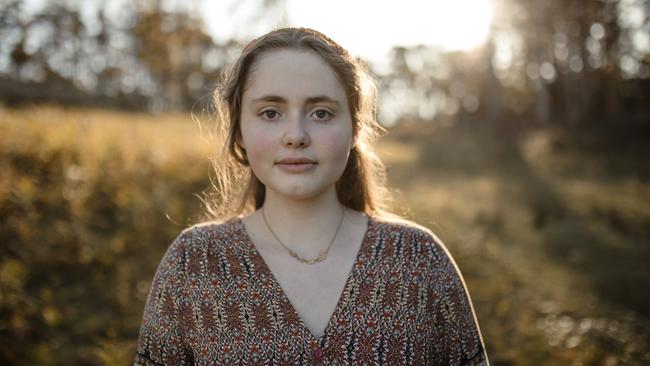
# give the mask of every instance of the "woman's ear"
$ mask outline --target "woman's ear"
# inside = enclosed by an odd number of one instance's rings
[[[353,135],[351,144],[350,149],[350,151],[354,149],[357,145],[358,135],[358,133],[357,133]]]
[[[245,147],[241,133],[241,131],[238,131],[235,136],[235,143],[241,147],[244,151],[246,149]]]

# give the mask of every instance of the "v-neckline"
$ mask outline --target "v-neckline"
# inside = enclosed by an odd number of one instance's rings
[[[374,219],[370,216],[366,215],[367,219],[367,226],[360,245],[356,254],[355,259],[346,279],[343,289],[340,294],[334,309],[320,337],[316,337],[309,328],[288,297],[274,273],[271,270],[266,261],[258,251],[241,218],[237,221],[240,230],[243,234],[246,244],[252,255],[257,257],[262,266],[260,270],[266,273],[270,277],[275,289],[288,304],[296,319],[300,322],[299,326],[308,334],[311,339],[319,344],[327,336],[328,332],[333,325],[332,322],[337,319],[339,314],[342,310],[342,302],[351,285],[352,279],[357,277],[357,269],[362,253],[366,252],[366,246],[370,245],[371,230],[374,230]]]

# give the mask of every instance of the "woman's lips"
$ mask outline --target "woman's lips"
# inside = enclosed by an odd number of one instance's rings
[[[307,171],[314,168],[318,164],[315,162],[310,160],[304,159],[299,159],[295,160],[283,160],[275,164],[280,168],[285,171],[293,173]]]

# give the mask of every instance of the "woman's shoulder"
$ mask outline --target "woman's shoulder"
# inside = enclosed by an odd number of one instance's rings
[[[236,217],[224,220],[219,220],[205,221],[191,225],[180,232],[173,241],[171,247],[182,247],[183,250],[196,249],[207,245],[222,244],[237,237],[236,233],[240,231],[239,225],[241,220]]]
[[[410,244],[414,244],[432,254],[437,257],[442,256],[451,258],[451,254],[442,240],[430,229],[414,221],[396,216],[388,216],[390,217],[374,218],[372,219],[379,223],[378,227],[390,236],[399,236],[401,240]]]
[[[433,242],[442,243],[438,236],[430,229],[416,222],[397,216],[389,216],[387,217],[375,217],[371,218],[378,223],[380,228],[389,233],[392,233],[398,235],[407,235],[415,239],[429,240]]]
[[[220,234],[229,233],[232,231],[237,229],[237,226],[241,221],[239,217],[231,217],[231,218],[219,220],[213,220],[205,221],[198,223],[192,225],[183,230],[183,232],[189,232],[201,234],[205,234],[209,233]]]

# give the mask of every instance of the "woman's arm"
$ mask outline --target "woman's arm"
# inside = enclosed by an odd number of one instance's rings
[[[184,347],[181,308],[185,302],[183,292],[185,277],[184,262],[186,245],[189,241],[191,236],[186,230],[176,238],[167,250],[158,267],[151,286],[145,307],[134,361],[134,365],[187,365],[192,364],[191,357]]]
[[[435,295],[434,314],[435,343],[434,348],[436,356],[436,360],[445,365],[489,365],[487,355],[475,312],[465,282],[459,269],[445,245],[435,235],[431,233],[436,249],[433,287]]]

